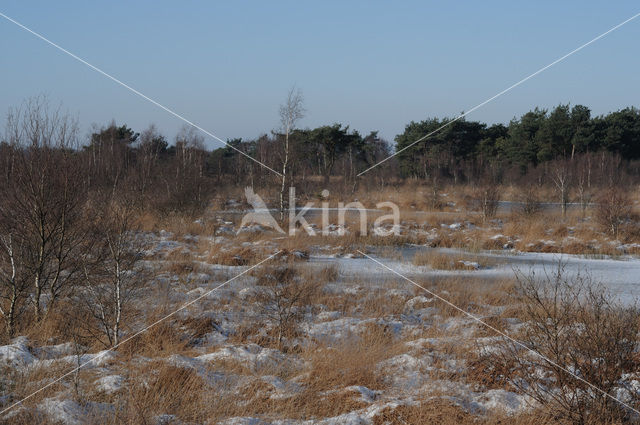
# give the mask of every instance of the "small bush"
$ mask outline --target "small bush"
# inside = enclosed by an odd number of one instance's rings
[[[278,348],[283,350],[285,338],[297,337],[299,324],[313,295],[317,289],[313,282],[308,282],[302,279],[294,268],[286,266],[276,266],[266,268],[258,272],[257,291],[257,300],[260,306],[261,314],[273,325]]]
[[[587,278],[566,276],[560,264],[557,271],[539,278],[533,275],[519,276],[515,302],[521,306],[521,317],[525,325],[513,336],[520,344],[506,338],[500,349],[489,356],[488,360],[495,371],[497,365],[509,366],[511,373],[505,375],[505,379],[522,392],[527,394],[561,418],[576,424],[621,422],[629,420],[632,412],[616,400],[625,392],[620,387],[626,375],[637,370],[638,366],[635,350],[639,328],[640,314],[636,308],[618,305],[604,288]],[[624,397],[626,402],[637,406],[634,393]]]
[[[530,186],[520,194],[521,204],[520,213],[525,216],[529,217],[538,214],[542,210],[542,206],[539,198],[535,188]]]
[[[617,188],[609,188],[597,199],[596,214],[596,218],[599,224],[612,236],[617,239],[620,235],[621,226],[630,219],[632,208],[632,203],[627,193]]]
[[[499,191],[496,185],[487,184],[477,189],[475,201],[482,216],[483,222],[496,216],[499,205]]]

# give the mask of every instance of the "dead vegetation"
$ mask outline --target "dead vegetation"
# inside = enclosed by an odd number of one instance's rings
[[[491,375],[498,376],[571,423],[604,423],[608,421],[625,422],[634,418],[633,406],[639,405],[635,390],[621,389],[628,385],[625,381],[639,369],[636,348],[640,319],[638,308],[618,305],[606,290],[586,277],[568,278],[560,264],[556,270],[543,277],[542,282],[529,274],[519,276],[515,294],[517,304],[522,306],[522,317],[524,324],[513,336],[516,340],[503,339],[498,350],[491,352],[485,364],[491,368]]]
[[[293,237],[262,230],[239,232],[238,217],[231,218],[222,211],[246,208],[236,187],[223,189],[204,207],[203,178],[194,171],[204,158],[186,143],[180,147],[181,162],[171,173],[180,177],[160,203],[151,202],[145,181],[134,180],[132,192],[113,196],[107,191],[68,192],[74,199],[47,199],[4,187],[0,216],[2,285],[3,356],[16,350],[32,363],[24,367],[3,367],[0,382],[0,407],[17,401],[72,369],[92,355],[126,340],[97,367],[83,368],[37,394],[3,421],[18,424],[55,422],[46,406],[69,402],[68,409],[82,413],[81,423],[216,423],[236,417],[317,421],[379,407],[366,420],[375,424],[437,423],[536,424],[630,423],[635,418],[610,397],[622,397],[635,407],[638,395],[628,390],[636,382],[638,311],[618,305],[590,282],[551,276],[542,288],[524,276],[520,281],[475,279],[474,271],[499,267],[498,259],[480,250],[508,250],[616,256],[639,253],[640,234],[634,213],[633,190],[583,188],[575,194],[559,174],[554,186],[447,185],[437,179],[366,190],[353,185],[350,193],[367,205],[392,200],[401,207],[403,218],[394,236],[377,236],[369,225],[363,233],[357,215],[349,215],[344,227],[333,226],[330,234],[311,236],[299,228]],[[342,273],[335,260],[364,260],[363,252],[446,272],[435,278],[416,278],[425,291],[397,279],[383,282]],[[59,218],[47,223],[49,238],[38,246],[33,225],[15,221],[15,207]],[[54,192],[67,188],[72,171],[64,167],[60,175],[44,157],[35,157]],[[254,270],[213,295],[206,292],[278,251],[272,262]],[[521,403],[511,411],[502,411],[483,398],[492,391]],[[103,159],[94,164],[108,189],[122,186]],[[496,328],[546,356],[538,359],[495,335]],[[544,204],[561,190],[561,212]],[[63,234],[60,216],[77,226],[73,235]],[[97,380],[116,376],[119,385],[102,387]],[[205,293],[207,297],[174,315],[179,307]],[[27,336],[26,348],[13,346],[17,334]],[[568,370],[600,388],[608,397],[571,375]],[[322,266],[309,260],[319,254],[330,259]],[[416,253],[409,261],[403,249],[417,245]],[[310,190],[299,197],[317,200],[321,196]],[[572,209],[568,201],[579,196],[581,209]],[[180,209],[185,196],[193,198],[189,208]],[[538,403],[522,408],[524,395]],[[48,253],[40,260],[27,254],[40,251]],[[467,312],[484,321],[491,329],[470,318]],[[131,341],[126,337],[149,328]],[[308,219],[319,228],[320,217]],[[266,188],[275,200],[279,192]],[[447,388],[428,389],[446,382]]]
[[[499,261],[490,257],[478,255],[472,255],[461,253],[444,253],[433,250],[427,250],[425,251],[419,251],[413,256],[412,263],[418,266],[427,266],[435,270],[474,270],[491,268],[499,264]]]

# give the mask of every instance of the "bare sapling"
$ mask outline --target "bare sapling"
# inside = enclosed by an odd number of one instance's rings
[[[276,333],[275,337],[278,349],[284,349],[285,339],[297,336],[300,321],[303,317],[310,302],[315,287],[312,283],[304,281],[298,273],[291,266],[277,266],[263,270],[258,278],[257,286],[258,290],[257,297],[262,314],[273,326]]]
[[[287,184],[291,178],[288,178],[290,157],[290,136],[298,121],[304,117],[305,111],[303,104],[303,97],[301,91],[294,86],[289,91],[285,103],[281,105],[279,110],[281,127],[284,139],[282,155],[283,155],[282,165],[280,195],[280,220],[284,221],[286,202],[285,197]]]
[[[96,215],[92,225],[94,243],[92,251],[85,259],[83,266],[84,283],[83,290],[83,298],[90,313],[99,325],[101,333],[106,339],[108,346],[116,346],[120,343],[124,322],[134,296],[138,294],[144,283],[145,275],[143,270],[137,266],[141,256],[144,244],[136,230],[137,228],[135,212],[132,202],[125,199],[116,199],[106,197],[95,201],[92,207]]]

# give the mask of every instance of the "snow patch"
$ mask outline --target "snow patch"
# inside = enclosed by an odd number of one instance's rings
[[[256,344],[250,344],[243,346],[227,346],[215,352],[195,357],[199,361],[210,362],[221,359],[228,360],[235,360],[254,370],[266,367],[275,367],[286,362],[287,358],[281,351],[274,349],[264,348]]]
[[[119,391],[122,387],[124,382],[124,378],[119,375],[110,375],[102,377],[96,380],[94,384],[97,390],[104,392],[104,393],[109,394]]]
[[[29,366],[38,360],[36,358],[31,352],[28,346],[28,339],[25,337],[17,337],[11,345],[0,346],[0,366],[7,366],[16,369]]]
[[[90,422],[91,418],[97,419],[113,413],[115,409],[112,405],[104,403],[92,402],[88,402],[84,406],[70,399],[50,398],[46,398],[37,408],[52,420],[67,425],[81,425]]]

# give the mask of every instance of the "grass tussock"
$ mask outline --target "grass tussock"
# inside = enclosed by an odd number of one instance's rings
[[[232,266],[243,266],[253,264],[264,259],[264,255],[260,251],[248,246],[228,247],[212,244],[207,254],[206,261],[211,264],[216,264]]]
[[[412,264],[419,266],[427,266],[436,270],[473,270],[489,268],[494,266],[498,263],[489,257],[468,255],[464,254],[452,254],[442,253],[430,250],[417,252],[412,259]]]
[[[385,389],[386,382],[384,376],[375,369],[374,365],[392,356],[397,345],[392,330],[386,327],[371,322],[360,334],[337,343],[328,345],[321,344],[306,351],[304,355],[311,367],[307,381],[307,385],[315,391],[322,391],[349,386],[359,385],[372,389]]]
[[[451,425],[500,425],[504,424],[523,425],[568,425],[563,421],[559,420],[547,413],[542,411],[511,415],[498,412],[485,416],[479,416],[471,414],[458,405],[444,397],[440,398],[434,397],[412,404],[405,404],[394,407],[386,407],[377,415],[373,419],[373,425],[417,425],[428,424]]]

